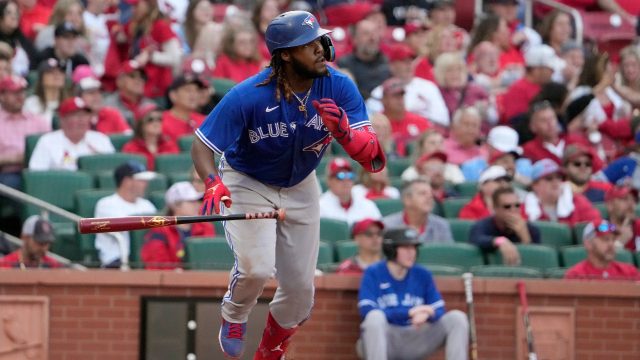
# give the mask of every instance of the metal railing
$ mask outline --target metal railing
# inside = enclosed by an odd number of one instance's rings
[[[73,213],[42,200],[20,191],[0,183],[0,194],[13,199],[21,203],[35,206],[42,210],[42,218],[49,219],[49,212],[56,215],[77,224],[81,217]],[[125,240],[121,233],[114,232],[112,233],[105,233],[115,238],[120,249],[121,261],[120,270],[126,271],[130,269],[128,257],[129,249],[127,249]],[[72,264],[70,260],[55,254],[49,252],[48,255],[66,264]],[[21,240],[14,237],[7,237],[9,241],[20,247],[22,243]],[[87,268],[78,264],[74,264],[74,268],[82,269],[86,270]]]

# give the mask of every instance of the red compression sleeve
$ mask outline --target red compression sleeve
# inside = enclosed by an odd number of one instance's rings
[[[348,134],[338,141],[350,156],[364,167],[368,172],[377,172],[383,169],[386,163],[386,157],[379,143],[376,135],[370,127],[358,129],[357,130],[351,129]]]

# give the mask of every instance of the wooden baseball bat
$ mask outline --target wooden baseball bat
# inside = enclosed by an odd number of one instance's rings
[[[517,284],[520,300],[524,326],[526,331],[526,338],[528,349],[528,360],[537,360],[537,355],[534,349],[534,341],[532,329],[530,322],[529,315],[528,305],[526,292],[526,288],[524,282],[520,281]]]
[[[267,219],[275,219],[279,221],[283,221],[285,217],[285,209],[278,209],[278,210],[267,212],[245,213],[238,214],[218,215],[188,216],[135,216],[104,218],[83,218],[78,221],[78,229],[81,234],[112,232],[149,229],[157,227],[203,222],[238,220]]]
[[[462,275],[463,280],[464,284],[465,293],[467,308],[467,312],[469,324],[470,334],[470,356],[471,360],[478,360],[478,354],[477,337],[474,312],[473,291],[472,284],[473,274],[468,272]]]

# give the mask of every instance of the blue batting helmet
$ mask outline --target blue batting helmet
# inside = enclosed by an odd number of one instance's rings
[[[333,61],[334,51],[331,40],[327,35],[331,30],[321,28],[315,16],[308,12],[304,11],[290,11],[282,14],[273,19],[266,29],[265,36],[267,47],[272,56],[275,50],[300,46],[311,42],[321,37],[321,41],[327,61]]]

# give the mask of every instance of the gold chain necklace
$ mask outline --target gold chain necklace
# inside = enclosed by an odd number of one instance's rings
[[[300,105],[298,107],[299,111],[304,112],[306,118],[306,104],[310,95],[310,94],[312,87],[312,85],[307,92],[303,99],[300,99],[295,92],[292,91],[293,94],[295,98],[296,98]]]

